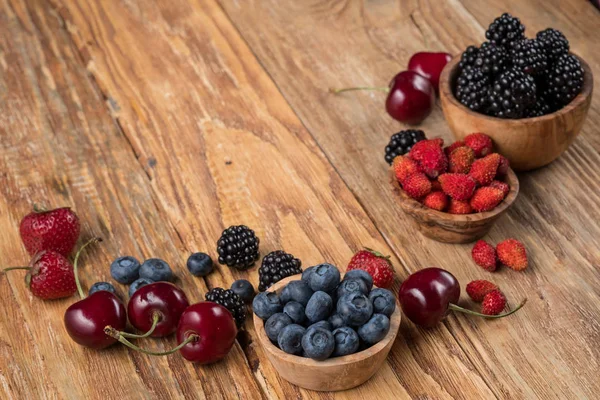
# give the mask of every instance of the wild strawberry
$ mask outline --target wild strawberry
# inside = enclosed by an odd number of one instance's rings
[[[447,158],[442,149],[443,139],[432,139],[430,140],[424,140],[416,143],[412,148],[409,154],[410,158],[416,161],[422,171],[430,177],[435,178],[440,174],[446,171],[448,164]]]
[[[464,142],[462,141],[457,141],[452,144],[444,148],[445,155],[449,157],[452,152],[457,148],[465,146]]]
[[[472,178],[465,174],[452,173],[448,173],[440,176],[438,179],[442,187],[442,190],[451,197],[456,200],[467,200],[472,197],[477,183]]]
[[[507,183],[496,180],[495,180],[491,182],[489,186],[494,188],[499,189],[503,191],[504,197],[506,197],[510,191],[510,187]]]
[[[460,215],[469,214],[473,212],[473,211],[468,201],[463,201],[451,199],[450,200],[447,212],[451,214],[456,214]]]
[[[465,145],[473,149],[477,158],[483,157],[493,152],[493,146],[492,141],[490,137],[482,133],[473,133],[468,135],[464,139]]]
[[[393,282],[394,272],[388,255],[387,257],[376,251],[366,249],[358,252],[351,259],[347,267],[347,271],[358,269],[364,270],[372,276],[375,285],[381,288],[390,288]]]
[[[448,205],[448,197],[445,193],[438,191],[434,192],[430,192],[423,200],[423,204],[429,208],[440,211],[444,211]]]
[[[468,173],[470,170],[472,165],[475,160],[475,155],[472,149],[468,147],[464,146],[456,148],[450,155],[449,158],[449,169],[448,169],[450,173]]]
[[[423,197],[431,192],[431,183],[427,177],[422,173],[417,173],[408,176],[404,181],[403,188],[407,194],[411,197],[415,199],[419,199]]]
[[[80,223],[76,214],[69,208],[60,208],[48,211],[41,211],[37,210],[27,215],[21,220],[20,227],[20,235],[24,245],[29,254],[33,255],[43,250],[53,250],[65,256],[69,255],[76,243],[78,239],[80,231]]]
[[[486,187],[482,187],[476,190],[473,196],[470,200],[470,205],[474,210],[478,212],[482,212],[489,211],[495,208],[504,198],[504,194],[502,190],[494,188],[488,186]]]
[[[482,314],[489,315],[498,315],[503,311],[506,306],[506,298],[502,292],[498,290],[494,290],[486,294],[483,299],[482,306]]]
[[[486,186],[490,184],[495,178],[500,160],[500,155],[497,153],[493,153],[489,155],[477,160],[473,163],[469,172],[469,176],[476,180],[481,186]]]
[[[495,248],[491,245],[483,240],[478,240],[475,244],[472,250],[472,257],[476,264],[480,266],[486,270],[491,272],[496,270],[497,264],[497,257]]]
[[[411,159],[407,157],[402,156],[398,156],[394,158],[392,165],[396,176],[396,177],[400,183],[404,183],[405,179],[410,175],[420,172],[418,167],[416,163]]]
[[[498,257],[501,263],[516,271],[520,271],[526,269],[528,266],[528,259],[526,249],[522,243],[515,239],[507,239],[497,245],[496,249]]]
[[[498,178],[504,178],[507,174],[510,167],[510,164],[507,158],[501,155],[500,156],[500,160],[497,171],[496,176]]]
[[[498,286],[493,283],[486,280],[474,280],[467,284],[466,291],[469,296],[473,301],[478,302],[482,302],[487,294],[495,290],[499,290]]]

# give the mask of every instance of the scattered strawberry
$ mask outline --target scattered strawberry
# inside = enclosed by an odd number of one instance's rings
[[[482,302],[487,294],[491,292],[499,289],[498,286],[493,283],[486,280],[474,280],[467,284],[466,291],[469,296],[473,301],[478,302]]]
[[[475,160],[475,154],[471,148],[464,146],[456,148],[450,155],[448,160],[449,164],[449,169],[448,169],[450,173],[467,173],[471,170],[471,166]]]
[[[392,287],[394,272],[389,258],[376,251],[366,249],[358,252],[351,259],[347,267],[347,271],[358,269],[364,270],[373,277],[373,283],[380,288],[387,288]]]
[[[473,196],[470,200],[470,205],[474,210],[478,212],[482,212],[489,211],[495,208],[504,198],[504,194],[502,190],[495,188],[489,187],[482,187],[476,190]]]
[[[466,144],[462,141],[457,141],[452,144],[444,148],[445,155],[449,157],[452,152],[456,149],[460,147],[464,147],[465,145]]]
[[[417,173],[409,176],[405,179],[403,186],[404,191],[411,197],[415,199],[419,199],[431,192],[431,183],[427,177],[422,173]]]
[[[503,192],[504,197],[506,197],[510,191],[510,187],[507,183],[496,180],[495,180],[491,182],[489,186],[494,188],[502,190]]]
[[[443,191],[455,200],[467,200],[472,197],[477,183],[469,176],[465,174],[448,173],[440,176],[438,179],[441,184]]]
[[[448,196],[444,193],[440,191],[436,191],[428,194],[423,200],[423,204],[429,208],[440,211],[444,211],[448,205]]]
[[[493,290],[485,295],[483,299],[482,306],[482,313],[486,315],[498,315],[503,311],[506,306],[506,298],[502,292],[498,290]]]
[[[450,199],[448,210],[448,213],[452,214],[456,214],[460,215],[469,214],[473,211],[468,201],[462,201],[458,200]]]
[[[410,175],[420,172],[418,167],[416,163],[411,159],[407,157],[402,156],[398,156],[394,158],[392,165],[395,173],[395,175],[399,182],[403,184],[406,178]]]
[[[490,137],[482,133],[473,133],[466,136],[464,140],[465,145],[473,149],[477,158],[485,156],[493,152],[493,146],[492,141]]]
[[[481,186],[486,186],[490,184],[494,179],[496,175],[500,160],[500,155],[497,153],[492,153],[482,158],[477,160],[473,163],[469,172],[469,176],[476,180]]]
[[[501,155],[500,156],[500,160],[497,171],[496,177],[498,178],[502,178],[506,176],[510,167],[510,164],[507,158]]]
[[[80,231],[80,224],[77,215],[69,208],[59,208],[48,211],[38,211],[37,209],[23,218],[20,224],[20,234],[24,245],[29,254],[32,255],[44,250],[53,250],[65,256],[69,255],[76,243],[78,239]]]
[[[472,257],[476,264],[480,266],[486,270],[492,272],[496,270],[497,264],[497,257],[495,248],[484,240],[478,240],[475,244],[472,250]]]
[[[522,243],[515,239],[507,239],[497,245],[496,249],[498,257],[501,263],[516,271],[520,271],[526,269],[528,266],[528,259],[525,247]]]

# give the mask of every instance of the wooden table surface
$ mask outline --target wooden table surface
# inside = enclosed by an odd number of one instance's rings
[[[257,268],[241,273],[222,266],[202,280],[186,272],[185,261],[192,251],[206,251],[216,258],[216,241],[225,226],[244,223],[252,227],[261,239],[261,254],[282,248],[302,259],[304,267],[328,260],[343,269],[354,252],[365,245],[391,254],[397,277],[394,290],[409,273],[433,265],[450,270],[464,285],[472,279],[489,278],[499,284],[513,303],[528,296],[528,304],[515,316],[492,322],[453,314],[435,329],[423,330],[404,319],[399,336],[385,364],[373,379],[353,390],[331,394],[302,390],[280,379],[257,342],[251,318],[225,361],[203,367],[186,362],[177,354],[160,358],[141,355],[118,345],[100,352],[79,347],[67,337],[61,318],[75,297],[46,303],[31,296],[19,272],[0,276],[0,399],[262,398],[577,399],[600,397],[600,134],[600,96],[596,91],[584,130],[567,152],[548,167],[519,175],[522,190],[515,204],[486,237],[493,243],[512,236],[524,242],[530,254],[530,268],[522,274],[504,269],[492,275],[475,266],[470,257],[471,245],[440,244],[419,235],[393,201],[382,152],[391,134],[403,128],[385,114],[382,93],[333,96],[326,89],[354,84],[383,85],[405,66],[411,54],[425,49],[458,53],[468,45],[481,42],[487,25],[505,10],[521,17],[530,35],[551,25],[567,34],[573,50],[588,61],[596,76],[600,76],[599,13],[587,0],[447,0],[284,1],[276,0],[1,0],[0,5],[0,250],[3,265],[22,265],[29,258],[19,238],[18,223],[35,202],[53,206],[72,205],[82,220],[82,240],[98,234],[106,241],[82,258],[84,286],[110,278],[108,265],[117,256],[162,257],[173,266],[181,286],[195,302],[211,287],[228,287],[235,279],[246,278],[258,284]],[[438,106],[422,126],[428,135],[452,139]],[[171,339],[140,341],[147,348],[168,349],[176,343]],[[126,298],[126,287],[118,285],[118,291]]]

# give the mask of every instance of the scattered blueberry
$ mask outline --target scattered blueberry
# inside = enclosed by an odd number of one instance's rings
[[[297,355],[301,355],[303,353],[302,344],[302,338],[306,332],[305,328],[297,324],[291,324],[284,327],[280,332],[278,336],[277,341],[280,349],[289,354]]]
[[[301,280],[297,280],[289,283],[285,286],[281,293],[281,300],[284,304],[290,301],[297,301],[305,307],[313,294],[313,290],[309,287],[307,283]]]
[[[270,317],[276,313],[282,312],[283,308],[278,295],[274,292],[262,292],[257,295],[254,298],[252,305],[254,313],[260,318],[264,320],[268,319]]]
[[[138,260],[133,257],[129,256],[126,256],[117,258],[113,261],[110,267],[110,272],[113,279],[120,283],[125,284],[130,284],[134,281],[139,278],[140,264]]]
[[[343,326],[345,326],[345,323],[342,317],[338,314],[334,314],[329,317],[328,321],[330,324],[333,330],[334,330]]]
[[[88,295],[90,295],[98,291],[108,291],[116,295],[116,291],[113,285],[107,282],[96,282],[90,287]]]
[[[290,317],[293,323],[298,324],[302,324],[305,319],[305,307],[298,302],[294,301],[290,301],[283,307],[283,312]]]
[[[333,264],[324,263],[316,266],[310,275],[309,282],[310,288],[314,291],[333,292],[337,286],[340,282],[340,272]]]
[[[343,295],[355,292],[359,292],[366,295],[370,292],[369,291],[367,285],[362,279],[345,279],[337,286],[337,294],[338,298],[342,297]]]
[[[330,295],[322,291],[316,291],[310,299],[307,305],[305,310],[305,314],[311,324],[328,318],[333,308],[333,303]]]
[[[315,267],[313,265],[312,267],[306,268],[302,273],[301,279],[307,283],[309,283],[309,280],[310,276],[314,270]]]
[[[349,327],[346,326],[335,329],[333,332],[333,336],[335,341],[335,348],[332,356],[343,356],[355,353],[358,349],[359,345],[359,337],[355,330]]]
[[[373,285],[373,279],[371,275],[365,271],[364,270],[356,269],[357,270],[352,270],[345,273],[344,278],[344,280],[353,279],[362,279],[367,285],[368,292],[372,289]]]
[[[387,334],[390,328],[390,321],[388,317],[382,314],[374,314],[369,321],[358,329],[358,333],[361,339],[366,343],[371,345],[376,343],[382,340]]]
[[[187,261],[186,265],[191,274],[198,277],[202,277],[208,275],[213,269],[213,262],[210,256],[206,254],[201,252],[197,252],[190,255]]]
[[[173,278],[173,274],[170,267],[164,260],[156,258],[151,258],[144,261],[140,268],[139,273],[140,278],[146,278],[156,282],[161,281],[171,281]]]
[[[265,324],[265,331],[267,335],[272,342],[277,342],[278,336],[281,330],[288,325],[292,324],[292,320],[287,314],[281,313],[277,313],[269,317]]]
[[[306,331],[302,339],[302,346],[307,357],[317,360],[325,360],[332,354],[335,348],[335,341],[331,331],[318,327],[309,327]]]
[[[380,288],[376,288],[369,293],[369,298],[373,305],[373,312],[383,314],[390,317],[394,311],[396,306],[396,300],[393,294],[389,290]]]
[[[155,282],[150,279],[144,278],[139,278],[133,282],[129,288],[129,297],[132,297],[133,295],[139,288],[148,284],[154,283]]]
[[[308,326],[308,328],[315,327],[317,327],[325,329],[331,331],[333,330],[332,326],[327,320],[323,320],[321,321],[320,321]]]
[[[337,303],[337,312],[349,326],[357,327],[362,325],[367,322],[373,313],[373,307],[371,302],[368,297],[359,292],[355,292],[342,296]]]
[[[231,285],[231,290],[235,293],[246,303],[250,303],[254,297],[255,293],[254,287],[249,281],[241,279],[242,280],[237,280]]]

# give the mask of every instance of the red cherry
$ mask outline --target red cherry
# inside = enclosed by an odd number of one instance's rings
[[[175,332],[180,318],[185,309],[189,306],[189,302],[184,292],[179,288],[173,284],[168,282],[156,282],[142,287],[136,291],[134,295],[130,298],[128,305],[128,314],[129,320],[135,328],[141,331],[146,332],[153,331],[147,336],[160,337],[167,336]]]
[[[437,93],[439,90],[439,81],[441,73],[445,66],[451,61],[452,57],[449,53],[439,52],[418,52],[411,57],[408,64],[408,70],[416,72],[429,80]]]
[[[426,78],[413,71],[403,71],[396,75],[389,84],[389,92],[386,101],[386,110],[391,117],[401,122],[411,125],[416,125],[423,121],[430,113],[435,102],[435,91],[430,81]]]

